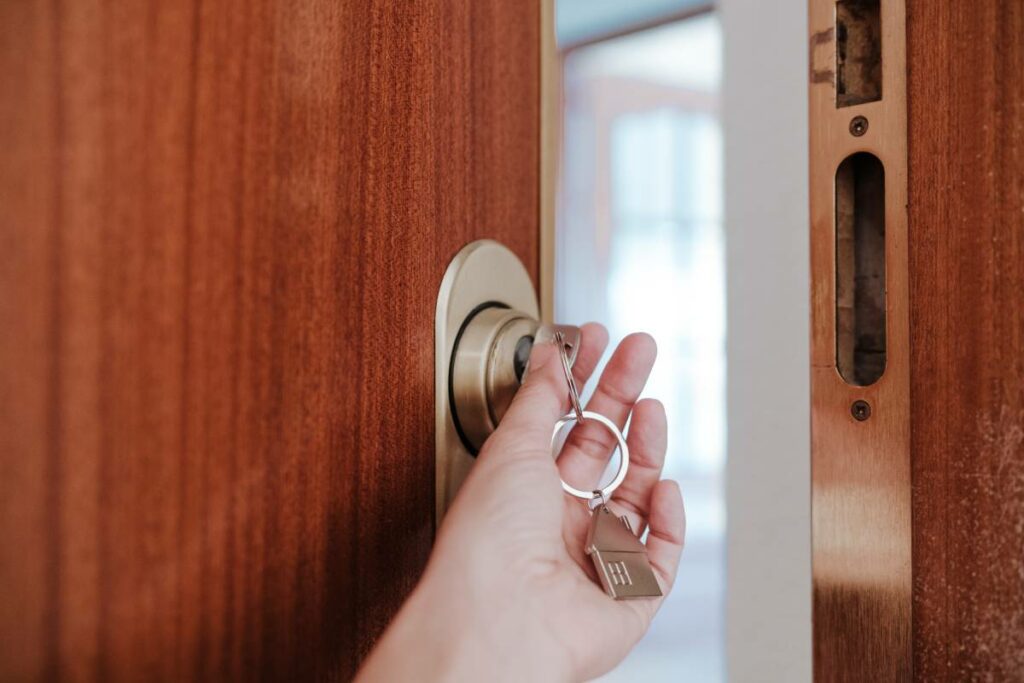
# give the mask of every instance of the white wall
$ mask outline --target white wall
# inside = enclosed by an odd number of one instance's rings
[[[811,642],[808,291],[807,100],[807,0],[719,0],[726,49],[723,106],[726,177],[728,420],[727,498],[728,502],[727,661],[729,681],[811,681]]]

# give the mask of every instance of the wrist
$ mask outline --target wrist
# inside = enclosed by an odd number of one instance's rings
[[[482,680],[497,681],[570,681],[569,670],[562,652],[551,642],[544,642],[543,627],[528,605],[518,604],[507,593],[476,590],[440,567],[431,566],[375,649],[359,677],[360,682],[403,680],[441,681]]]

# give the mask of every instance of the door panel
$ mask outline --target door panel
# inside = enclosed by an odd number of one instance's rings
[[[1024,670],[1024,328],[1024,42],[1024,6],[1018,0],[990,0],[967,3],[908,0],[911,329],[912,362],[911,397],[913,489],[914,673],[916,681],[1019,680]]]
[[[4,3],[0,9],[0,115],[2,224],[0,252],[0,564],[0,678],[58,674],[108,679],[347,678],[411,588],[429,553],[433,524],[433,316],[437,286],[449,260],[466,241],[491,236],[513,248],[536,279],[538,240],[539,5],[431,0],[408,2],[305,2]]]

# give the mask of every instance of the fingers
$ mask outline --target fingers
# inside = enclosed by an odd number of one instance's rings
[[[619,345],[606,367],[587,409],[602,414],[618,425],[622,429],[636,401],[643,389],[654,363],[657,352],[654,339],[645,333],[628,335]],[[600,424],[586,423],[575,427],[570,434],[558,460],[558,467],[563,479],[578,488],[585,490],[594,488],[604,470],[616,441],[614,436]]]
[[[650,502],[649,529],[646,544],[648,560],[658,578],[663,597],[656,600],[625,601],[617,604],[627,614],[631,613],[639,617],[640,636],[646,630],[658,609],[672,590],[676,577],[685,536],[685,515],[682,497],[678,484],[670,480],[661,480],[656,483],[651,492]]]
[[[587,323],[581,327],[581,345],[572,369],[578,387],[582,388],[590,378],[594,371],[608,344],[608,334],[605,328],[597,323]]]
[[[667,596],[673,586],[685,537],[685,514],[681,492],[677,483],[670,480],[661,480],[653,487],[650,499],[649,532],[647,538],[647,549],[649,561],[660,579],[663,592]]]
[[[613,499],[618,512],[627,514],[632,527],[638,535],[642,535],[650,514],[651,496],[654,488],[660,479],[665,459],[667,444],[667,422],[664,407],[658,400],[645,399],[636,404],[633,410],[627,441],[630,454],[630,464],[626,479],[615,492]]]
[[[557,348],[555,344],[541,344],[534,347],[531,354],[528,374],[496,431],[488,441],[485,452],[496,451],[515,453],[542,454],[546,459],[551,457],[551,434],[555,422],[565,414],[568,404],[568,387]],[[593,371],[607,344],[607,332],[600,324],[591,323],[581,327],[581,345],[572,371],[580,383],[585,382]]]

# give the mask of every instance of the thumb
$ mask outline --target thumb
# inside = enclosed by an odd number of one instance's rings
[[[551,458],[551,441],[554,425],[565,413],[568,402],[568,387],[556,344],[536,344],[531,352],[529,371],[523,384],[516,394],[500,424],[485,446],[485,450],[523,454],[539,454],[546,458]]]

